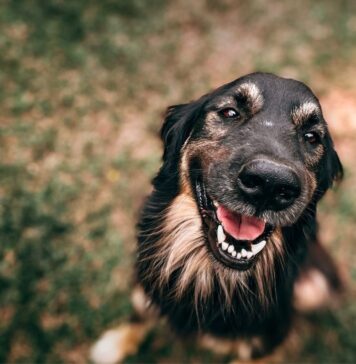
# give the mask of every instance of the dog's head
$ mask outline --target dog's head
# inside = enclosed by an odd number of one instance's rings
[[[215,260],[224,266],[240,271],[249,270],[259,259],[272,236],[278,235],[283,227],[295,224],[302,216],[314,213],[316,203],[335,180],[342,177],[342,167],[336,153],[318,100],[309,88],[300,82],[262,73],[254,73],[227,84],[193,102],[169,108],[161,133],[164,144],[164,162],[159,176],[179,176],[179,194],[192,197],[199,212],[205,244]]]

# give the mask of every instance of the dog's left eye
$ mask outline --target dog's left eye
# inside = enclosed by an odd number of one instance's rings
[[[224,118],[233,119],[231,118],[236,118],[240,115],[239,114],[235,109],[231,108],[225,108],[220,111],[220,113]]]
[[[320,138],[318,133],[314,132],[308,132],[304,134],[304,140],[309,143],[309,144],[314,145],[318,144],[320,142]]]

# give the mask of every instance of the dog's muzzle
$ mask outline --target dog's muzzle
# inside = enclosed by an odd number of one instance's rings
[[[254,158],[238,169],[230,165],[228,178],[222,173],[218,176],[218,169],[213,170],[215,174],[210,181],[208,177],[207,183],[212,180],[214,184],[209,184],[209,194],[207,190],[207,185],[202,176],[197,173],[193,173],[192,177],[195,188],[195,192],[209,248],[217,260],[231,268],[241,270],[249,269],[256,261],[268,244],[270,236],[279,224],[275,224],[276,217],[286,218],[284,212],[293,207],[302,191],[302,183],[297,173],[288,165],[265,158]],[[191,171],[197,171],[202,170],[196,166]]]

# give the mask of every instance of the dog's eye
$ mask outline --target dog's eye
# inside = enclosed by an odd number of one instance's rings
[[[224,118],[233,119],[231,118],[236,118],[240,115],[239,114],[235,109],[231,108],[225,108],[220,111],[220,113]]]
[[[320,138],[319,135],[315,132],[308,132],[304,134],[304,140],[309,143],[309,144],[314,145],[318,144],[320,142]]]

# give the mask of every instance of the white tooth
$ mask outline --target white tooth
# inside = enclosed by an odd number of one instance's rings
[[[241,259],[241,253],[237,253],[237,259]]]
[[[249,259],[254,255],[251,251],[247,251],[246,255],[247,253],[247,258]]]
[[[247,251],[244,249],[242,249],[241,252],[242,257],[246,257],[247,255]]]
[[[228,250],[229,253],[232,253],[234,250],[234,246],[233,245],[229,245]]]
[[[266,240],[261,241],[260,243],[256,244],[252,244],[252,247],[251,247],[253,254],[257,254],[258,253],[264,248],[266,244]]]
[[[224,233],[224,231],[222,225],[219,225],[217,229],[217,234],[218,242],[220,243],[224,242],[226,237]]]
[[[218,207],[219,206],[218,202],[217,202],[213,200],[213,203],[215,207]]]
[[[234,257],[235,258],[237,254],[236,251],[234,251],[231,253],[232,257]]]
[[[229,244],[225,242],[222,242],[221,245],[223,251],[224,249],[224,251],[228,249]]]

